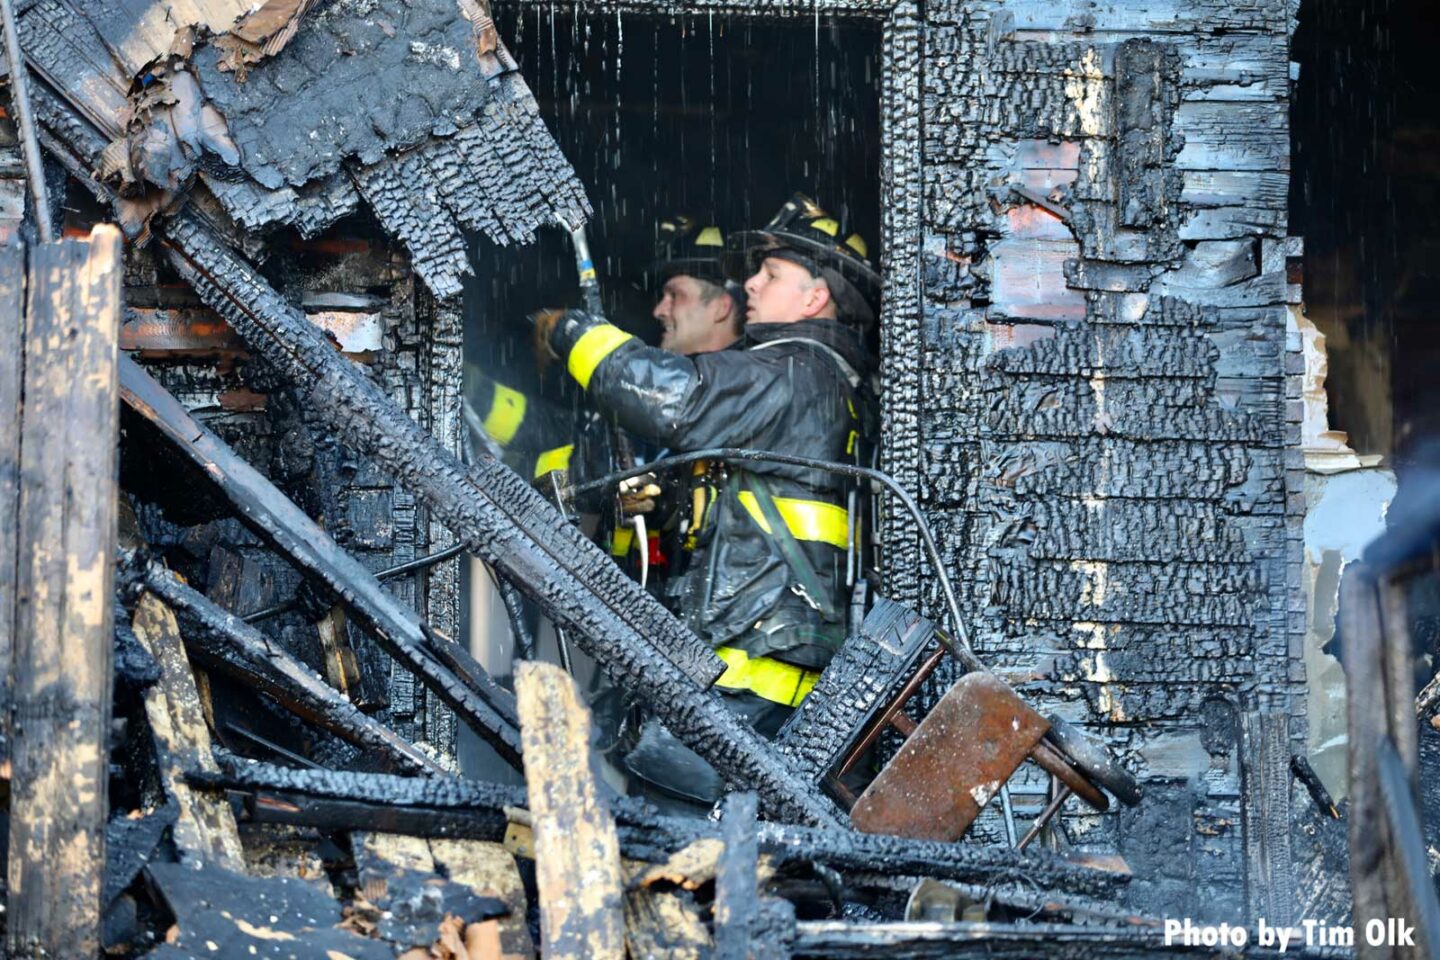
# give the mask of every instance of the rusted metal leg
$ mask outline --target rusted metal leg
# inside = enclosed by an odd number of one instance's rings
[[[1024,837],[1016,845],[1016,849],[1021,850],[1025,849],[1039,834],[1060,809],[1063,804],[1072,794],[1071,788],[1067,785],[1061,784],[1060,788],[1031,826]]]

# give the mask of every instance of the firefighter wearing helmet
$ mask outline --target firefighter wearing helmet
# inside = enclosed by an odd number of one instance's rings
[[[654,348],[582,310],[565,313],[540,333],[598,409],[635,435],[675,453],[717,447],[748,447],[831,461],[849,460],[861,434],[867,361],[864,336],[878,312],[880,282],[863,241],[809,198],[797,193],[765,227],[733,236],[727,249],[747,266],[744,337],[734,348],[686,356]],[[687,625],[712,645],[729,668],[716,684],[732,709],[746,717],[761,734],[772,737],[810,690],[845,637],[845,575],[852,530],[845,481],[824,471],[750,461],[700,465],[690,479],[684,530],[685,550],[670,578],[671,604]],[[709,805],[724,787],[714,771],[651,720],[626,763],[631,772],[672,795]]]

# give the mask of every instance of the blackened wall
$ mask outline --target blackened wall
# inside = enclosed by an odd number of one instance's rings
[[[924,501],[960,581],[978,649],[1041,708],[1105,733],[1144,780],[1146,798],[1140,810],[1066,820],[1074,842],[1124,854],[1147,908],[1176,913],[1289,920],[1293,909],[1287,760],[1304,733],[1298,614],[1299,512],[1298,410],[1285,320],[1298,292],[1287,283],[1287,231],[1289,44],[1294,6],[1284,0],[1083,2],[1079,0],[944,0],[926,5],[921,26],[922,284],[919,379],[892,363],[886,385],[896,403],[918,390],[919,473]],[[892,562],[891,586],[900,593],[934,594]],[[903,352],[912,336],[899,330],[890,341]]]
[[[292,388],[244,349],[244,344],[145,248],[130,250],[126,278],[127,316],[121,340],[195,415],[314,517],[338,543],[376,572],[443,549],[455,541],[415,497],[375,464],[344,445],[298,401]],[[266,266],[272,282],[315,320],[337,334],[351,361],[367,366],[393,399],[447,446],[459,450],[462,331],[458,304],[433,298],[415,278],[405,254],[386,242],[372,223],[352,218],[311,243],[283,236],[270,248]],[[302,577],[241,523],[186,460],[132,417],[122,447],[122,480],[150,545],[222,607],[243,615],[293,598]],[[455,753],[455,715],[355,625],[343,622],[340,644],[354,653],[354,670],[339,671],[335,649],[327,649],[317,626],[304,612],[294,611],[259,623],[266,633],[408,739],[425,742],[447,757]],[[238,689],[219,699],[235,710],[238,726],[334,762],[364,765],[368,758],[350,756],[350,748],[257,701],[252,691]],[[459,563],[452,561],[387,582],[387,588],[420,611],[437,631],[459,635]],[[220,742],[243,753],[270,756],[221,724]],[[206,339],[195,331],[220,330]]]

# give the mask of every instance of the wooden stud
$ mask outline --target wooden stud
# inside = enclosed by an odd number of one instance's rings
[[[9,781],[11,670],[17,575],[18,502],[20,482],[21,386],[23,374],[23,323],[17,322],[0,323],[0,762],[3,766],[3,779]],[[23,313],[24,279],[24,250],[19,245],[0,246],[0,314],[18,319]]]
[[[98,226],[85,240],[68,240],[32,249],[26,310],[13,651],[14,667],[11,807],[7,938],[10,957],[82,957],[98,953],[108,772],[108,746],[111,708],[118,406],[116,363],[121,300],[121,235],[114,227]],[[5,278],[14,283],[13,262]]]
[[[516,665],[516,686],[527,787],[535,837],[537,884],[540,896],[542,953],[549,960],[623,960],[625,953],[619,848],[614,823],[600,796],[590,757],[591,720],[573,680],[557,666],[540,662],[522,662]]]
[[[756,830],[757,798],[752,792],[727,794],[722,809],[722,835],[724,839],[724,852],[719,862],[716,884],[715,919],[715,960],[746,960],[756,953],[752,938],[756,928],[759,897],[757,889],[758,845]]]

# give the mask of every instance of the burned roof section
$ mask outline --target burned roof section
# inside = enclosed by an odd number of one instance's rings
[[[178,207],[199,183],[241,232],[255,234],[290,226],[309,238],[367,202],[385,229],[406,246],[420,279],[439,297],[455,296],[469,270],[465,232],[482,232],[497,243],[528,242],[545,223],[580,224],[591,212],[583,188],[538,115],[536,104],[480,0],[339,0],[326,4],[279,0],[243,9],[220,2],[179,5],[140,2],[83,4],[75,0],[37,0],[20,18],[27,57],[42,78],[91,123],[106,149],[83,159],[124,197],[116,212],[128,234],[144,240],[153,214]]]
[[[471,25],[460,16],[455,0],[342,0],[316,12],[280,54],[243,72],[232,70],[227,51],[213,42],[196,47],[190,63],[205,97],[224,117],[245,173],[267,188],[298,186],[335,174],[344,160],[353,158],[366,167],[383,161],[388,153],[413,147],[432,137],[447,137],[472,124],[489,98],[499,92],[476,59]],[[490,71],[514,68],[508,55],[491,61]]]

